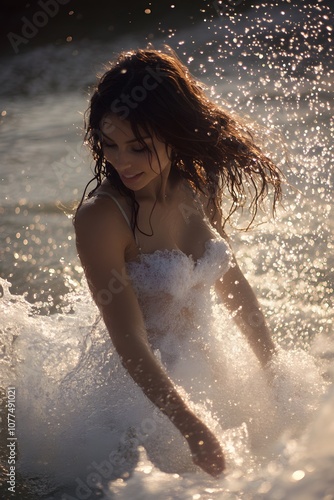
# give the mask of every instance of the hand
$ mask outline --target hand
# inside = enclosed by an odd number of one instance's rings
[[[201,421],[198,421],[192,425],[192,429],[190,433],[185,435],[186,438],[191,451],[193,462],[200,467],[207,473],[214,477],[218,476],[225,470],[225,462],[224,455],[219,442],[214,435]]]

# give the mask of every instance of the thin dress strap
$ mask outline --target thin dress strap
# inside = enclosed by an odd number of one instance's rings
[[[132,231],[131,225],[129,220],[124,210],[118,201],[114,196],[109,193],[105,191],[100,191],[99,193],[94,196],[106,195],[112,199],[115,202],[123,216],[131,230]],[[138,242],[136,234],[134,234],[135,239],[137,246],[138,244]]]

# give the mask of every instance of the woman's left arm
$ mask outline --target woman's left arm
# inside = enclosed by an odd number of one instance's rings
[[[263,367],[271,360],[272,356],[275,352],[275,346],[271,338],[270,332],[260,306],[253,290],[233,257],[232,265],[220,281],[216,281],[216,290],[218,295],[228,310],[232,315],[235,322],[248,341],[255,354]],[[228,241],[228,238],[222,227],[222,220],[219,212],[213,205],[209,203],[200,195],[201,202],[208,219],[222,237]]]
[[[235,322],[248,341],[255,354],[263,367],[270,361],[272,356],[275,352],[275,346],[273,342],[263,314],[254,292],[236,262],[234,261],[232,266],[226,273],[221,280],[216,282],[216,290],[223,303],[232,315]]]

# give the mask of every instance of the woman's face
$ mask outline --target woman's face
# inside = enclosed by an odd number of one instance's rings
[[[145,147],[136,139],[131,128],[130,124],[127,120],[121,119],[116,114],[110,114],[102,120],[101,127],[103,151],[104,156],[109,163],[115,168],[125,186],[132,190],[136,191],[142,189],[157,178],[171,163],[168,154],[170,154],[170,149],[166,147],[165,143],[157,139],[153,134],[149,137],[143,132],[142,137]]]

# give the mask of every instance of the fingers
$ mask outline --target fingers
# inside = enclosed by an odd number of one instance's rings
[[[219,476],[225,469],[225,460],[223,452],[219,442],[214,435],[208,428],[201,424],[202,428],[198,429],[190,435],[190,433],[187,437],[188,444],[192,455],[193,462],[207,473],[214,477]]]

